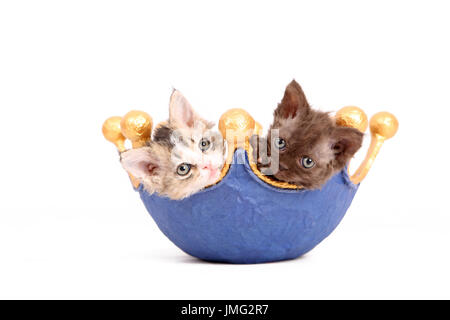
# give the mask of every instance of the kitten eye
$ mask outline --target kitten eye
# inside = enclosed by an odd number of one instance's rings
[[[204,152],[208,150],[211,146],[211,142],[208,139],[204,138],[199,142],[199,147],[202,152]]]
[[[181,163],[177,168],[177,174],[181,176],[186,176],[191,170],[191,165],[187,163]]]
[[[285,148],[286,146],[286,141],[284,139],[280,138],[276,138],[274,142],[276,147],[281,150]]]
[[[302,166],[307,169],[309,169],[313,167],[314,167],[315,163],[313,159],[309,157],[305,156],[303,158],[302,156],[301,162]]]

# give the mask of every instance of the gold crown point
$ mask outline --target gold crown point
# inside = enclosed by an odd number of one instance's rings
[[[106,137],[104,138],[114,144],[118,149],[121,152],[125,150],[125,141],[126,139],[123,134],[122,134],[120,125],[122,118],[118,116],[108,118],[103,124],[102,129],[103,136]]]
[[[364,133],[367,129],[368,125],[368,118],[365,112],[361,108],[354,106],[347,106],[342,108],[337,112],[335,117],[337,126],[339,126],[355,128]]]
[[[263,134],[263,129],[262,125],[258,122],[255,122],[255,126],[254,133],[255,134],[259,136],[262,136]]]
[[[120,124],[121,126],[122,134],[132,142],[133,148],[137,148],[145,145],[150,138],[152,129],[153,121],[151,117],[146,112],[134,110],[127,113],[122,119]]]
[[[225,138],[227,130],[232,130],[238,134],[243,135],[247,135],[253,132],[255,128],[255,121],[249,113],[242,109],[237,108],[231,109],[225,112],[221,117],[219,121],[219,130]]]
[[[370,120],[370,129],[372,134],[381,136],[385,139],[389,139],[393,137],[396,133],[399,127],[399,123],[396,117],[392,114],[388,112],[379,112],[373,116]]]
[[[360,166],[351,178],[352,182],[356,184],[360,183],[366,176],[369,171],[385,140],[391,138],[396,134],[399,125],[398,121],[394,115],[390,113],[386,112],[379,112],[373,116],[370,120],[371,142],[369,149],[364,160]]]
[[[235,109],[231,109],[225,112],[221,117],[219,121],[219,129],[223,137],[227,140],[229,147],[229,151],[239,147],[245,148],[248,143],[249,137],[254,133],[255,127],[255,121],[249,113],[242,109],[237,108]],[[229,153],[232,155],[232,152]]]

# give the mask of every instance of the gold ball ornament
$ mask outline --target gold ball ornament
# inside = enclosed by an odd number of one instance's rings
[[[255,122],[254,134],[259,135],[257,136],[262,136],[263,134],[263,129],[262,125],[258,122]]]
[[[364,111],[358,107],[354,106],[347,106],[342,108],[337,112],[335,117],[337,126],[339,126],[355,128],[364,133],[367,129],[368,125],[368,118]]]
[[[367,175],[373,164],[385,140],[392,138],[396,134],[399,125],[398,121],[394,115],[388,112],[379,112],[373,116],[370,120],[371,142],[366,156],[364,160],[360,166],[351,178],[352,182],[356,184],[360,183]]]
[[[133,148],[137,148],[145,146],[146,142],[150,139],[152,128],[153,122],[151,117],[146,112],[133,110],[127,113],[122,119],[120,126],[121,126],[122,134],[131,141]]]
[[[372,134],[381,136],[385,139],[389,139],[393,137],[396,133],[398,131],[399,123],[396,117],[392,114],[388,112],[379,112],[373,116],[370,120],[370,129]]]
[[[253,134],[255,127],[255,121],[249,113],[242,109],[237,108],[235,109],[231,109],[225,112],[221,117],[219,121],[219,129],[223,137],[227,140],[229,144],[233,143],[235,147],[247,141],[249,136]]]
[[[226,141],[228,145],[228,153],[226,161],[221,173],[221,175],[218,181],[222,180],[228,171],[232,162],[235,149],[239,147],[245,148],[248,144],[248,139],[250,135],[252,135],[255,129],[255,120],[251,117],[249,113],[242,109],[237,108],[226,111],[221,117],[218,124],[219,130]]]
[[[106,137],[104,138],[114,144],[120,152],[121,152],[125,151],[125,141],[126,139],[123,134],[122,134],[120,125],[122,118],[118,116],[108,118],[103,124],[102,129],[103,136]]]

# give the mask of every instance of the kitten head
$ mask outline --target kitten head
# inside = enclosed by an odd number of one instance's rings
[[[272,175],[279,180],[289,182],[310,189],[320,188],[332,175],[343,169],[361,146],[363,134],[357,130],[352,128],[338,127],[328,113],[312,110],[300,85],[294,79],[287,87],[283,98],[274,113],[274,121],[270,128],[268,135],[259,142],[267,144],[268,163],[274,158],[275,152],[279,159],[279,167]],[[258,148],[257,141],[254,137],[251,141],[254,148]],[[261,170],[266,166],[261,163],[257,164]]]
[[[151,193],[156,192],[174,199],[182,199],[216,182],[220,176],[221,170],[225,161],[225,143],[220,133],[212,130],[213,124],[203,119],[196,114],[189,103],[180,92],[175,90],[171,96],[169,121],[165,124],[158,127],[155,131],[152,142],[146,147],[127,151],[122,154],[122,163],[125,169],[134,176],[142,181],[145,189]]]

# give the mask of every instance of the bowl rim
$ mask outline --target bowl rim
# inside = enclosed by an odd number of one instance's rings
[[[296,189],[283,188],[272,185],[260,179],[255,173],[251,167],[249,161],[248,151],[243,148],[236,148],[233,152],[233,161],[230,165],[225,176],[214,184],[188,197],[189,198],[196,195],[211,192],[220,187],[226,180],[230,179],[230,171],[235,170],[234,165],[244,165],[245,170],[250,177],[257,183],[265,188],[275,192],[282,193],[300,193],[317,191],[322,189],[311,190],[302,188]],[[355,185],[351,180],[349,175],[347,165],[346,167],[334,175],[340,175],[344,182],[349,188],[354,189],[358,188],[359,184]],[[145,191],[143,192],[149,193],[144,189],[141,183],[135,190],[140,192]],[[236,164],[235,161],[240,157],[244,158],[243,164]],[[162,197],[166,197],[161,195],[157,194],[157,196]],[[329,183],[331,179],[326,182]],[[179,199],[174,201],[180,201]]]

